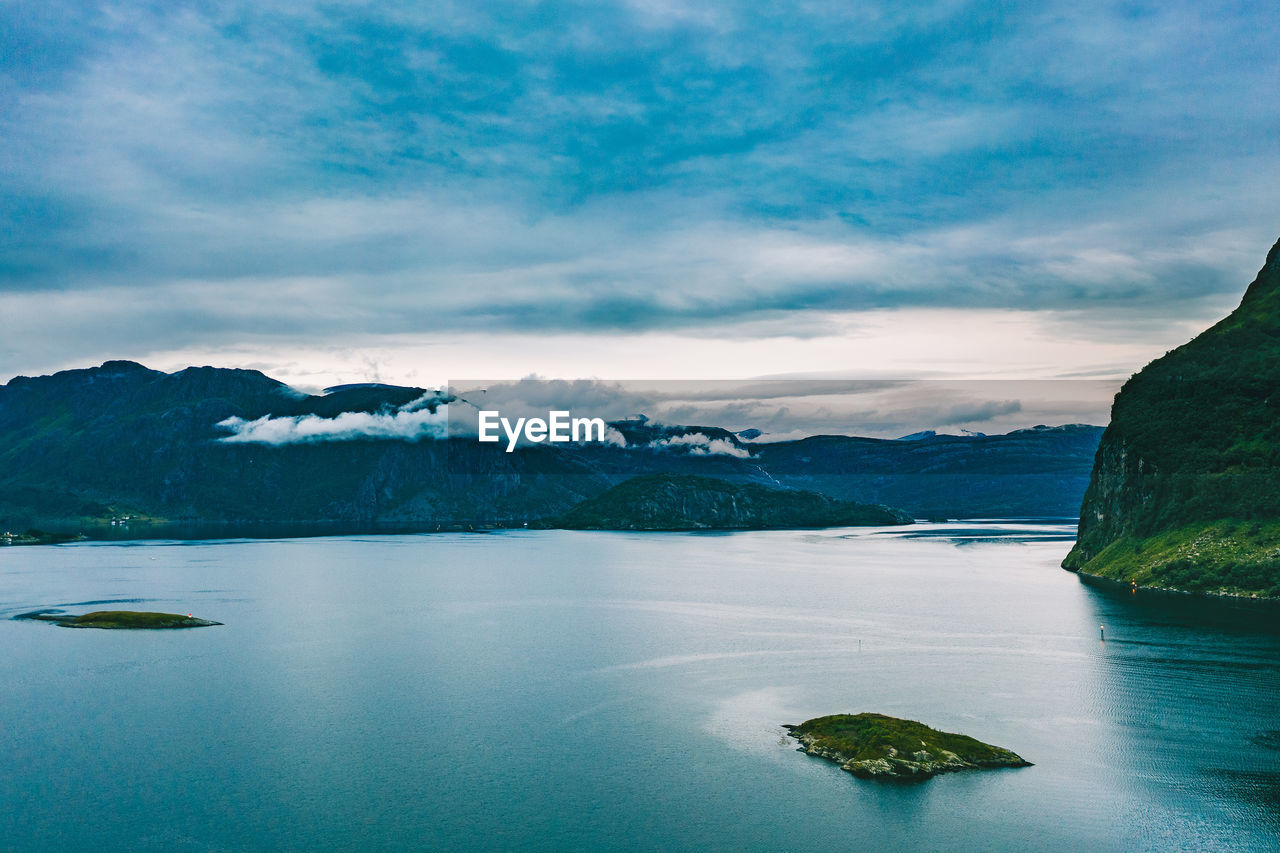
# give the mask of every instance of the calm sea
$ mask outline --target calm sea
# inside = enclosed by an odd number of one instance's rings
[[[1229,608],[1100,592],[1055,567],[1070,545],[1072,528],[1053,524],[986,524],[711,535],[535,532],[199,542],[106,543],[0,549],[0,849],[19,850],[1039,850],[1276,850],[1280,837],[1280,617]],[[907,717],[1013,749],[1035,767],[948,775],[908,786],[865,782],[797,752],[780,725],[830,713],[861,710]],[[44,607],[191,612],[225,626],[172,632],[70,630],[6,617]]]

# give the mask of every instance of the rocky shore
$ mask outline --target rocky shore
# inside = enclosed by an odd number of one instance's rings
[[[940,773],[974,769],[1033,766],[1028,762],[1009,750],[984,743],[968,736],[938,731],[918,722],[871,713],[834,715],[812,719],[799,725],[783,725],[800,744],[798,751],[835,762],[844,770],[860,778],[900,780],[928,778]]]

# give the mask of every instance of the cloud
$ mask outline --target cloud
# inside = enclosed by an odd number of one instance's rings
[[[53,351],[84,361],[148,349],[466,331],[506,334],[675,332],[689,339],[736,334],[786,340],[830,332],[831,313],[930,307],[1022,310],[1117,322],[1212,316],[1243,289],[1276,235],[1280,157],[1273,146],[1280,104],[1268,96],[1280,67],[1263,10],[1174,2],[1141,8],[1110,2],[1001,8],[969,2],[702,6],[669,0],[582,4],[245,2],[132,6],[23,0],[0,7],[0,356],[19,374]]]
[[[699,456],[712,455],[721,455],[739,458],[750,458],[751,454],[748,449],[737,446],[724,438],[713,438],[697,432],[683,435],[660,439],[650,443],[648,447],[654,449],[664,449],[673,448],[687,451],[691,455]]]
[[[976,424],[994,420],[999,416],[1017,413],[1022,411],[1022,403],[1017,400],[1008,400],[1004,401],[988,401],[965,404],[951,408],[937,417],[935,422],[940,425]]]
[[[328,418],[311,414],[298,416],[266,416],[250,421],[233,416],[216,424],[231,433],[218,439],[225,443],[251,443],[281,445],[337,441],[394,439],[414,442],[426,439],[445,438],[449,433],[448,407],[438,395],[428,394],[391,413],[344,412]]]
[[[920,430],[966,428],[998,432],[1039,424],[1106,423],[1119,381],[1084,378],[1069,380],[845,380],[841,379],[681,380],[547,380],[529,377],[515,382],[455,382],[450,390],[482,408],[498,410],[506,417],[546,417],[549,410],[568,410],[574,416],[621,420],[643,413],[652,424],[723,427],[734,432],[754,428],[765,432],[758,440],[766,442],[814,434],[840,434],[876,437],[895,437]],[[742,449],[722,440],[713,451],[706,436],[690,435],[656,442],[652,445],[740,455]],[[474,432],[474,412],[460,410],[452,417],[451,429]]]

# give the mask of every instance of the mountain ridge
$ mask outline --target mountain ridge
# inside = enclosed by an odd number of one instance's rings
[[[347,529],[391,525],[406,529],[512,526],[561,513],[631,477],[651,473],[691,474],[821,493],[838,500],[902,507],[917,517],[1068,516],[1078,507],[1101,428],[1085,426],[1022,431],[996,436],[939,436],[914,443],[834,435],[773,443],[747,443],[720,427],[633,424],[632,436],[652,443],[640,447],[540,445],[519,447],[513,454],[463,438],[410,441],[364,438],[281,445],[218,441],[230,433],[217,425],[229,418],[329,416],[336,410],[389,414],[431,392],[420,388],[360,383],[320,396],[306,395],[255,370],[198,367],[167,373],[119,360],[39,377],[17,377],[0,387],[0,527],[15,532],[31,527],[70,532],[97,530],[119,518],[147,519],[201,523],[342,523]],[[678,441],[695,433],[729,452],[717,453]]]

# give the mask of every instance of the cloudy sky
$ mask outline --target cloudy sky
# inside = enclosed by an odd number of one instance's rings
[[[1280,55],[1266,4],[1167,0],[1152,3],[784,2],[346,2],[89,3],[11,0],[0,7],[0,379],[128,357],[168,371],[191,363],[257,367],[303,388],[370,379],[428,385],[459,376],[736,379],[754,376],[1028,378],[1124,377],[1232,308],[1280,232]]]

